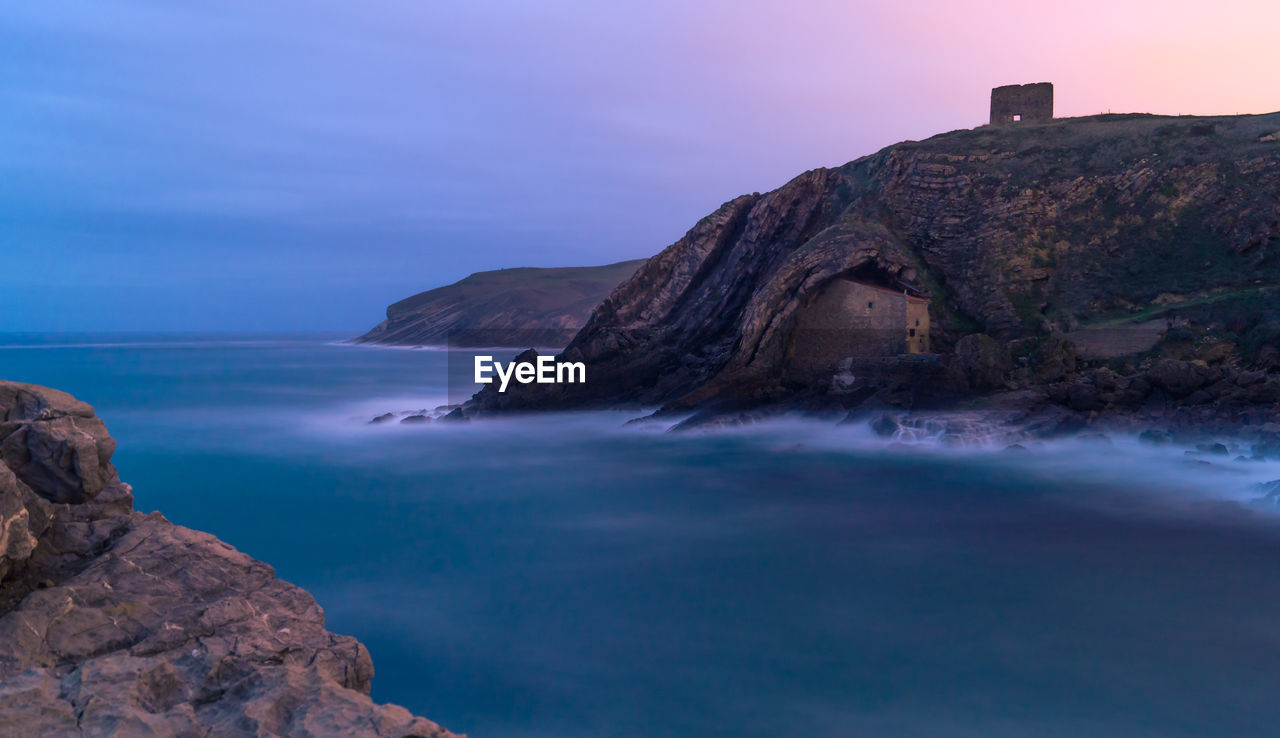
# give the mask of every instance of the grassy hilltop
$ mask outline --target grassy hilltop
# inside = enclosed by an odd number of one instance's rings
[[[453,284],[422,292],[390,305],[387,309],[387,319],[356,340],[360,342],[403,345],[506,346],[562,346],[584,325],[592,309],[617,286],[635,272],[645,260],[631,260],[603,266],[552,268],[523,267],[475,273]]]

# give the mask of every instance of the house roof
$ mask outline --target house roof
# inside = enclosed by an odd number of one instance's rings
[[[928,303],[930,300],[926,297],[922,297],[909,294],[905,289],[900,291],[879,285],[852,279],[845,280],[871,289],[891,295],[906,297],[908,301],[920,303]]]

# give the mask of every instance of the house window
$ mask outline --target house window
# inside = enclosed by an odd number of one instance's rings
[[[912,329],[909,329],[909,336],[911,337],[915,337],[916,335],[916,331],[913,327]]]
[[[1013,121],[1015,122],[1019,122],[1022,120],[1022,116],[1019,114],[1014,114],[1013,117]]]
[[[869,301],[867,304],[867,306],[869,309],[874,307],[874,303],[873,301]]]
[[[920,325],[920,321],[916,319],[915,324],[918,327]]]

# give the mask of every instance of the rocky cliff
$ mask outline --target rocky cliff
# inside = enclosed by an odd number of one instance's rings
[[[515,268],[475,273],[454,284],[420,293],[395,303],[386,309],[387,319],[360,338],[356,342],[398,345],[450,345],[459,347],[498,346],[563,346],[585,323],[592,310],[621,282],[633,274],[645,261],[635,260],[594,267],[544,268]]]
[[[586,385],[528,386],[500,395],[490,387],[471,402],[469,411],[639,403],[685,408],[713,403],[761,403],[804,396],[842,404],[892,385],[909,385],[906,402],[1064,378],[1032,371],[1063,339],[1096,329],[1159,325],[1130,341],[1102,336],[1096,345],[1130,347],[1147,354],[1103,358],[1139,362],[1171,357],[1248,369],[1273,367],[1280,325],[1274,288],[1280,280],[1280,114],[1207,118],[1113,115],[958,131],[896,145],[838,168],[809,171],[771,193],[746,195],[724,204],[614,290],[564,350],[563,358],[587,363]],[[853,387],[836,377],[799,379],[791,374],[797,313],[834,279],[862,277],[929,295],[935,357],[865,365],[855,356],[845,369],[879,386]],[[1135,372],[1144,367],[1116,365],[1115,370]]]
[[[120,481],[110,462],[115,444],[90,406],[60,391],[0,381],[0,725],[5,735],[54,736],[108,735],[395,736],[448,737],[440,727],[397,706],[374,704],[368,696],[373,670],[368,652],[356,639],[327,632],[320,607],[308,593],[275,577],[272,569],[206,534],[174,525],[157,513],[134,512],[130,487]]]

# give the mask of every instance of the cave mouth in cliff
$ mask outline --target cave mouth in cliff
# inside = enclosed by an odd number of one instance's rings
[[[835,275],[816,290],[810,301],[840,280],[851,281],[886,290],[900,292],[904,290],[916,295],[921,291],[915,286],[904,281],[873,262],[868,262]]]
[[[928,300],[918,289],[872,261],[841,272],[814,289],[797,315],[787,354],[786,375],[795,379],[829,376],[844,362],[861,357],[882,357],[924,353],[929,350]]]

